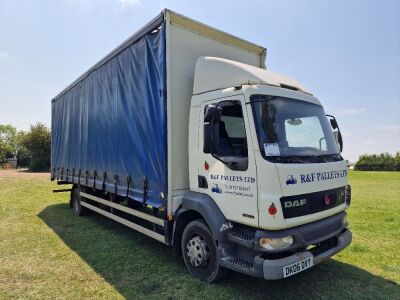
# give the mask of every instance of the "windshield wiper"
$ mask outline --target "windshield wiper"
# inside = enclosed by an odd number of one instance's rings
[[[298,156],[278,156],[274,158],[275,162],[290,162],[294,163],[298,162],[299,163],[303,163],[304,161],[304,157]]]
[[[340,155],[338,154],[329,154],[325,155],[318,155],[298,156],[300,155],[294,156],[281,156],[271,157],[274,162],[281,163],[307,163],[312,162],[310,163],[321,162],[326,162],[337,161],[342,159]]]

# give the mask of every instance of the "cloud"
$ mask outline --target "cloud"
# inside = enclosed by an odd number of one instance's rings
[[[400,126],[398,125],[384,125],[377,128],[381,131],[393,132],[397,132],[400,131]]]
[[[11,57],[7,52],[0,50],[0,60],[7,59]]]
[[[376,141],[374,140],[368,140],[363,143],[366,145],[372,145],[376,144]]]
[[[354,115],[366,112],[367,111],[366,108],[344,108],[337,113],[340,115]]]
[[[140,3],[140,0],[118,0],[119,4],[123,7],[126,7],[135,5]]]

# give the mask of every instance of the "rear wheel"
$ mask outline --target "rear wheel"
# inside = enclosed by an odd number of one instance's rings
[[[72,191],[72,208],[75,215],[80,216],[84,215],[87,213],[87,209],[81,205],[81,201],[80,188],[78,187]]]
[[[182,237],[181,244],[182,254],[185,264],[191,275],[205,282],[212,282],[218,280],[225,274],[226,270],[219,265],[217,246],[214,241],[212,234],[203,220],[198,219],[191,222],[185,227]]]

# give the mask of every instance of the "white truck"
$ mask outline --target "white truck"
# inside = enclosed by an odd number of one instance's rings
[[[351,190],[348,182],[346,162],[340,154],[343,144],[338,124],[333,116],[327,116],[319,100],[308,90],[296,81],[269,71],[265,66],[266,49],[165,9],[161,14],[90,69],[52,100],[52,179],[61,184],[73,184],[70,204],[77,216],[94,211],[173,247],[176,253],[181,253],[188,270],[195,277],[208,282],[216,281],[229,269],[253,276],[269,279],[285,278],[312,267],[348,246],[352,239],[345,213],[351,202]]]

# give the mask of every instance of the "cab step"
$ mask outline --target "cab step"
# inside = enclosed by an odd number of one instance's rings
[[[254,276],[256,276],[256,273],[253,267],[253,263],[246,260],[240,257],[234,256],[228,256],[230,257],[223,258],[221,261],[221,266],[225,267],[225,268],[240,272],[246,274]]]
[[[228,240],[229,240],[233,243],[238,244],[244,247],[249,248],[253,248],[254,243],[255,233],[251,231],[247,230],[239,229],[231,229],[227,234]]]
[[[229,264],[238,268],[239,268],[247,270],[251,270],[253,267],[253,263],[249,262],[242,258],[238,257],[230,257],[225,261],[228,265]]]

